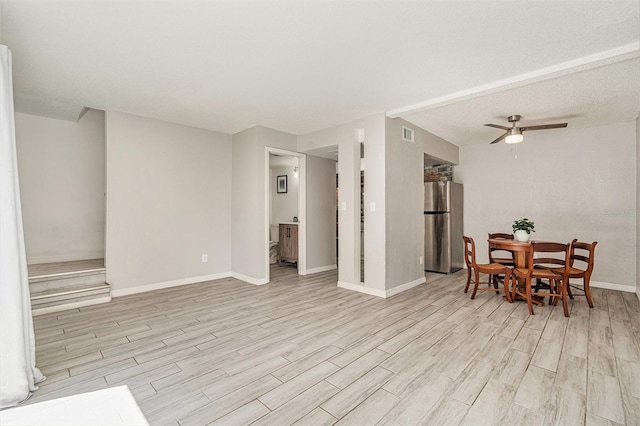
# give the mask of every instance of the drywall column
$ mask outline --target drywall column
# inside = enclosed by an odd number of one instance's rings
[[[424,194],[423,173],[424,165],[422,145],[415,138],[420,129],[401,119],[387,118],[385,130],[386,136],[385,166],[386,174],[386,244],[387,248],[386,289],[400,291],[422,283],[425,279],[424,265],[419,262],[424,253],[424,227],[423,202]],[[414,132],[414,141],[407,141],[402,138],[403,125]]]
[[[387,297],[386,271],[389,265],[387,258],[389,251],[387,243],[386,220],[387,222],[386,207],[387,202],[385,189],[386,185],[386,173],[385,164],[387,160],[385,150],[385,116],[381,114],[358,121],[364,130],[364,176],[365,180],[364,195],[364,235],[365,267],[365,286],[377,295]]]
[[[307,155],[306,159],[307,171],[307,269],[307,273],[319,272],[336,268],[336,161]]]
[[[338,286],[386,298],[385,285],[386,251],[385,240],[385,116],[381,113],[345,124],[298,137],[298,146],[300,151],[313,150],[321,147],[339,145],[339,224],[338,228],[339,238]],[[360,281],[360,146],[359,138],[364,135],[365,155],[365,230],[364,234],[365,280],[364,286]],[[341,209],[345,203],[346,210]]]
[[[338,180],[339,184],[338,212],[338,229],[339,241],[338,250],[339,258],[338,277],[339,285],[346,286],[360,285],[360,166],[360,144],[356,130],[345,127],[338,130],[339,144]]]
[[[336,133],[339,149],[339,286],[386,298],[385,287],[386,249],[385,242],[385,196],[384,137],[385,116],[381,114],[362,119],[339,127]],[[360,282],[360,235],[361,231],[360,208],[360,144],[359,139],[364,136],[365,191],[364,210],[364,249],[365,281],[363,286]],[[343,202],[346,202],[346,210],[343,210]]]

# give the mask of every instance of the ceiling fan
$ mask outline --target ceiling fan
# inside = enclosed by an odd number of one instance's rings
[[[512,115],[508,117],[508,121],[512,123],[512,127],[505,126],[494,124],[483,124],[486,126],[501,129],[506,131],[505,133],[490,143],[490,144],[494,144],[504,139],[505,139],[505,143],[511,144],[515,143],[519,143],[523,141],[523,137],[522,133],[525,131],[550,129],[567,127],[567,123],[548,124],[531,126],[519,127],[516,126],[517,122],[522,118],[520,115]]]

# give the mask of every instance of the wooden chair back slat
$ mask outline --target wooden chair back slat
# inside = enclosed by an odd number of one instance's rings
[[[497,259],[501,259],[505,264],[512,265],[515,263],[514,254],[510,251],[506,251],[499,249],[493,248],[490,243],[488,247],[489,262],[492,263]],[[513,234],[501,233],[488,233],[488,240],[497,239],[512,241],[514,240]],[[496,257],[496,252],[498,254]]]
[[[479,288],[480,280],[480,273],[486,274],[490,277],[501,274],[504,275],[504,290],[507,300],[511,301],[508,286],[511,281],[511,269],[500,264],[491,263],[487,264],[478,264],[476,260],[476,246],[472,237],[463,236],[464,246],[464,252],[465,262],[467,266],[467,281],[464,292],[467,292],[471,283],[474,283],[474,288],[470,299],[474,299],[478,290],[487,290],[499,293],[497,281],[488,280],[485,284],[491,285],[493,281],[493,287]]]
[[[572,247],[570,256],[571,260],[571,267],[576,267],[574,264],[575,261],[583,262],[585,264],[581,269],[590,274],[593,269],[594,263],[595,248],[598,243],[597,241],[592,243],[579,242],[576,238],[572,242]]]
[[[594,267],[595,259],[595,248],[598,243],[597,241],[591,243],[581,242],[574,238],[571,245],[570,262],[572,278],[583,278],[583,290],[589,305],[592,309],[594,306],[590,292],[590,278]],[[570,292],[571,297],[573,297]]]

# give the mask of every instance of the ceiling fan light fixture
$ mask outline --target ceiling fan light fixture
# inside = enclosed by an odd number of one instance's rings
[[[514,128],[508,133],[510,133],[505,139],[505,143],[510,144],[514,144],[522,142],[524,138],[521,132],[518,128]]]
[[[512,127],[508,127],[496,124],[485,124],[485,126],[501,129],[505,131],[503,134],[489,144],[494,144],[503,140],[508,144],[516,144],[522,142],[524,138],[522,133],[525,131],[540,130],[563,128],[567,127],[568,123],[564,123],[546,124],[521,127],[517,127],[517,123],[522,117],[519,115],[512,115],[508,117],[508,121],[512,123]]]
[[[517,134],[515,135],[510,135],[506,137],[505,142],[505,143],[510,144],[516,144],[522,142],[523,140],[524,139],[522,134]]]

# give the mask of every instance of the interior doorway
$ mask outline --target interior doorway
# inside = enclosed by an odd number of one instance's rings
[[[277,260],[283,260],[289,264],[296,263],[298,275],[306,275],[306,158],[305,154],[266,146],[265,153],[265,215],[264,219],[265,229],[265,275],[269,283],[271,276],[271,267],[275,250],[278,254]],[[282,248],[286,249],[285,259],[280,259]],[[293,190],[297,192],[297,200],[293,200]],[[281,232],[285,239],[281,241]]]

